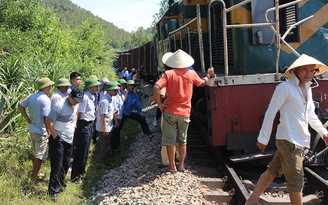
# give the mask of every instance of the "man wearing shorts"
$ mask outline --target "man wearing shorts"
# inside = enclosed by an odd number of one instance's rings
[[[168,167],[161,170],[165,172],[167,171],[173,173],[179,171],[184,171],[184,161],[186,154],[187,132],[190,120],[192,89],[194,84],[199,87],[205,85],[210,77],[215,75],[213,68],[208,68],[207,74],[204,78],[200,78],[197,73],[188,69],[188,67],[194,65],[194,59],[189,55],[180,49],[173,53],[163,54],[168,56],[164,64],[172,68],[171,70],[166,71],[154,86],[153,90],[156,102],[161,110],[163,114],[162,137],[162,146],[166,146],[168,155],[169,163]],[[179,144],[178,149],[180,160],[177,168],[176,166],[175,161],[175,144]],[[162,102],[160,96],[160,90],[166,86],[166,93],[167,97],[164,103]]]
[[[38,92],[30,95],[22,101],[19,105],[19,109],[22,115],[27,121],[29,124],[29,133],[32,141],[33,153],[33,172],[31,176],[32,182],[35,183],[40,171],[42,161],[46,160],[46,155],[48,140],[48,132],[46,128],[45,121],[46,117],[47,117],[51,107],[51,102],[48,96],[51,92],[52,88],[51,86],[55,83],[46,77],[45,77],[38,80],[37,87]],[[28,108],[29,116],[26,111],[26,108]]]
[[[246,203],[248,205],[259,205],[259,198],[262,193],[278,175],[284,174],[286,181],[286,185],[289,192],[289,197],[292,205],[302,205],[302,193],[304,181],[303,162],[303,147],[310,147],[310,134],[308,128],[309,124],[328,144],[328,132],[323,126],[314,111],[315,107],[312,99],[311,82],[312,78],[316,75],[320,75],[327,71],[328,67],[321,62],[309,56],[303,54],[286,70],[285,75],[289,80],[282,83],[277,86],[274,92],[267,110],[265,116],[258,138],[257,146],[263,153],[269,141],[272,129],[273,122],[277,112],[280,111],[280,122],[277,128],[276,137],[276,142],[277,150],[272,160],[269,164],[267,169],[260,177],[254,190]]]

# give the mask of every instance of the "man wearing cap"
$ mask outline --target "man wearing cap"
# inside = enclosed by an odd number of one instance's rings
[[[49,114],[46,120],[48,126],[51,134],[49,140],[49,149],[51,170],[48,191],[52,199],[56,201],[59,193],[66,187],[66,182],[65,177],[68,171],[70,163],[70,159],[72,154],[74,133],[75,132],[77,112],[78,108],[78,103],[83,102],[84,91],[80,88],[74,88],[71,92],[68,97],[61,100],[57,103],[53,105]]]
[[[22,115],[30,125],[29,128],[29,132],[32,143],[33,151],[33,172],[31,176],[32,182],[36,183],[36,179],[39,173],[41,166],[42,161],[46,160],[46,154],[48,139],[48,130],[46,129],[45,120],[49,112],[50,112],[51,104],[49,97],[47,95],[51,94],[52,87],[50,86],[55,83],[46,77],[45,77],[38,80],[37,87],[38,92],[30,95],[22,101],[19,105],[19,109]],[[29,116],[26,111],[27,107],[29,111]]]
[[[120,89],[117,95],[112,97],[114,108],[119,111],[118,112],[119,114],[117,118],[119,122],[121,121],[123,114],[123,109],[124,101],[127,96],[128,92],[126,88],[127,88],[127,82],[123,79],[119,79],[118,81]],[[120,141],[120,126],[118,127],[114,127],[112,131],[111,144],[112,151],[112,155],[116,155],[119,153]]]
[[[70,84],[68,80],[65,78],[59,78],[56,83],[57,90],[53,93],[50,99],[51,101],[51,105],[53,105],[57,102],[64,98],[66,98],[68,94],[67,93],[68,88]]]
[[[97,117],[96,130],[97,130],[99,134],[99,138],[96,146],[97,146],[97,151],[99,158],[99,159],[103,164],[107,165],[108,163],[107,161],[109,154],[111,138],[111,133],[114,127],[119,127],[119,123],[118,118],[117,118],[119,114],[117,109],[115,109],[112,99],[113,97],[117,95],[119,88],[118,83],[116,82],[110,82],[106,87],[107,92],[101,100],[99,105],[99,109],[97,113]]]
[[[276,142],[277,150],[272,160],[269,164],[267,169],[260,177],[254,190],[246,203],[247,205],[260,204],[258,200],[263,191],[268,187],[275,177],[284,174],[289,195],[291,204],[296,205],[302,205],[302,193],[304,181],[303,162],[303,155],[304,147],[309,147],[311,137],[308,128],[309,124],[325,141],[328,145],[328,132],[323,126],[314,111],[315,107],[312,99],[311,82],[312,78],[316,75],[320,75],[328,70],[328,67],[321,62],[303,53],[286,71],[285,75],[289,80],[282,83],[277,86],[274,92],[267,110],[265,116],[256,144],[259,149],[264,152],[269,141],[272,129],[273,122],[277,112],[280,111],[280,122],[277,128],[276,137]]]
[[[168,171],[173,173],[179,171],[184,171],[184,162],[186,154],[187,132],[190,119],[192,89],[194,84],[197,86],[204,86],[208,81],[210,77],[214,76],[214,71],[212,67],[208,69],[206,77],[202,78],[199,77],[196,72],[188,69],[188,67],[194,65],[194,59],[189,55],[180,49],[173,53],[170,52],[164,55],[167,59],[163,63],[172,69],[165,72],[154,86],[153,90],[156,102],[161,110],[163,114],[162,137],[162,146],[166,146],[168,155],[169,163],[168,167],[161,170],[164,172]],[[180,160],[177,168],[176,166],[175,161],[175,144],[179,143],[178,149]],[[160,90],[166,86],[166,93],[167,97],[164,103],[162,102],[160,96]]]
[[[101,98],[105,95],[107,91],[106,92],[106,87],[109,82],[109,80],[105,77],[101,79],[98,93],[96,95],[95,93],[96,108],[96,112],[99,108],[99,105]],[[96,114],[96,118],[95,120],[93,133],[92,140],[94,144],[97,142],[98,138],[98,133],[95,126],[97,120],[97,116]]]
[[[78,183],[82,183],[82,178],[85,172],[86,165],[90,148],[90,144],[92,136],[93,130],[93,123],[95,119],[95,103],[94,105],[95,98],[94,94],[98,92],[99,87],[100,83],[97,79],[93,78],[88,78],[85,83],[85,88],[83,100],[79,105],[78,109],[77,126],[74,137],[75,144],[76,148],[72,165],[71,180],[73,181],[77,181]]]
[[[139,100],[138,95],[133,91],[135,82],[133,80],[129,80],[128,82],[127,80],[127,88],[128,92],[127,96],[124,100],[123,111],[123,115],[120,124],[120,129],[122,129],[125,122],[125,120],[129,118],[138,122],[141,126],[143,133],[149,136],[153,134],[154,133],[149,130],[149,128],[144,115],[143,117],[143,115]],[[137,110],[137,113],[133,112],[133,109]]]

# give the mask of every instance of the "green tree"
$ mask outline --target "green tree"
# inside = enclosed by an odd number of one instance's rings
[[[131,44],[133,48],[138,47],[150,41],[151,39],[150,35],[145,31],[143,27],[139,27],[137,30],[132,32],[131,43]]]

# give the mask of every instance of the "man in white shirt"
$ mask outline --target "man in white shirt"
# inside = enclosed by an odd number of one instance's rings
[[[284,174],[290,199],[292,205],[302,205],[302,193],[304,181],[303,164],[303,155],[304,147],[310,147],[310,134],[308,128],[309,124],[328,144],[328,132],[323,126],[314,111],[315,107],[312,99],[311,82],[314,75],[320,75],[328,70],[328,67],[321,62],[309,56],[303,54],[286,70],[285,75],[289,80],[282,83],[277,86],[274,92],[265,116],[258,138],[257,146],[263,153],[270,138],[273,122],[277,112],[280,111],[280,122],[277,128],[276,139],[277,150],[271,162],[269,163],[268,168],[261,176],[253,192],[245,204],[249,205],[260,204],[258,201],[261,194],[277,176]]]

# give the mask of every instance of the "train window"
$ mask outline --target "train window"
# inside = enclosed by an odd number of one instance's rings
[[[178,27],[178,23],[177,19],[165,19],[164,22],[164,29],[163,27],[164,31],[163,33],[164,35],[164,39],[168,38],[168,34],[173,31],[177,29]]]
[[[280,33],[283,35],[293,24],[297,22],[297,6],[295,5],[291,5],[291,6],[284,8],[281,9],[279,14],[280,18]],[[289,32],[285,39],[288,42],[298,42],[299,40],[299,31],[297,27],[295,27]],[[280,4],[285,4],[290,2],[293,0],[280,0]]]

